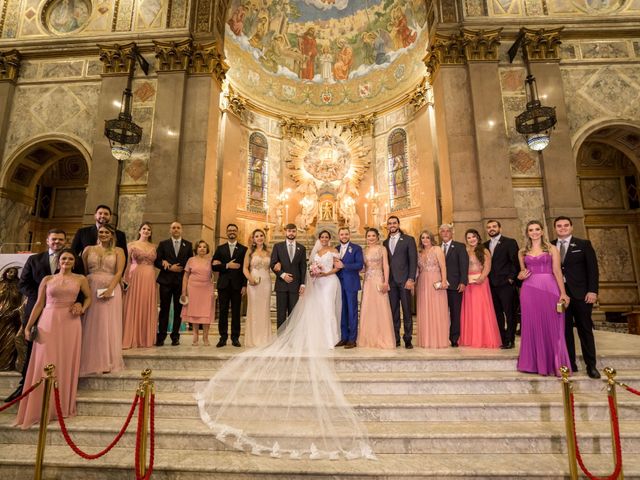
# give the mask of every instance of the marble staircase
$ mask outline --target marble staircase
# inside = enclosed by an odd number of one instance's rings
[[[125,354],[126,370],[112,375],[93,376],[79,381],[78,415],[67,422],[72,436],[82,448],[93,453],[107,445],[121,426],[130,405],[142,368],[151,367],[157,390],[156,427],[156,469],[152,479],[326,479],[513,478],[566,478],[568,471],[565,448],[561,390],[558,379],[516,373],[517,351],[467,349],[374,351],[368,349],[338,350],[331,353],[347,396],[367,426],[378,461],[318,461],[263,458],[229,450],[217,441],[201,421],[191,392],[210,377],[223,362],[242,349],[190,346],[190,338],[185,334],[182,346],[132,350]],[[45,479],[133,479],[134,427],[130,429],[116,448],[102,459],[89,462],[70,452],[55,422],[50,425],[45,461]],[[597,474],[608,474],[612,469],[608,411],[602,382],[589,379],[581,370],[574,377],[579,439],[588,466]],[[38,429],[18,430],[11,426],[16,410],[0,415],[0,479],[31,479]],[[606,332],[596,332],[601,366],[615,366],[621,380],[640,388],[640,337]],[[618,394],[626,478],[640,478],[640,398],[620,390]],[[1,373],[0,394],[8,393],[18,379],[14,373]],[[291,423],[290,436],[303,438],[308,433],[303,423]],[[269,424],[248,425],[255,434],[269,440]]]

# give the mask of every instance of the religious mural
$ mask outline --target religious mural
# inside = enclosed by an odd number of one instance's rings
[[[426,2],[420,0],[234,0],[229,9],[227,24],[226,56],[234,59],[234,67],[230,73],[231,82],[251,89],[252,96],[262,93],[272,102],[277,99],[291,105],[332,106],[372,99],[392,90],[397,94],[396,87],[411,83],[424,73],[421,62],[409,54],[415,50],[417,55],[422,55],[415,46],[424,42],[423,34],[426,21]]]
[[[407,139],[406,133],[403,129],[396,129],[390,134],[388,142],[388,161],[390,201],[391,211],[401,210],[410,207],[410,201],[408,183]]]
[[[87,0],[59,0],[51,3],[45,12],[46,16],[46,21],[48,29],[57,34],[64,34],[71,33],[80,29],[86,25],[89,19],[91,12],[91,3]]]
[[[267,176],[268,170],[267,161],[268,145],[265,136],[256,132],[251,135],[249,139],[249,153],[248,186],[248,201],[247,210],[257,213],[264,213],[266,210],[267,190]]]

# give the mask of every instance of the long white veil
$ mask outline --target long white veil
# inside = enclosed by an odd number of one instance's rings
[[[203,389],[196,393],[201,418],[215,433],[217,439],[232,447],[258,455],[285,456],[292,458],[331,459],[376,458],[369,445],[366,430],[342,392],[326,342],[325,321],[327,315],[335,315],[333,299],[327,299],[307,274],[305,291],[287,321],[280,328],[277,336],[270,344],[243,352],[226,362]]]

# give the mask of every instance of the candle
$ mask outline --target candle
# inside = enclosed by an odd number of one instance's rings
[[[364,224],[365,226],[368,225],[368,203],[365,203],[364,206]]]
[[[285,224],[288,224],[289,222],[289,206],[287,203],[285,206]]]

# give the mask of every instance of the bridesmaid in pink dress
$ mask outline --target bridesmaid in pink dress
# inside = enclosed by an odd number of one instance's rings
[[[139,230],[139,237],[137,241],[131,242],[128,246],[129,260],[124,277],[129,287],[125,295],[124,310],[123,349],[154,346],[157,330],[158,310],[157,305],[154,261],[156,257],[156,246],[151,243],[152,232],[150,223],[144,221]]]
[[[199,326],[203,324],[203,346],[209,346],[209,328],[215,313],[215,303],[214,286],[212,280],[212,273],[210,253],[210,248],[206,241],[200,240],[195,247],[195,256],[189,258],[185,267],[182,286],[182,294],[180,300],[184,305],[181,312],[181,319],[192,324],[193,334],[192,346],[197,346],[199,341]]]
[[[272,340],[273,336],[270,311],[271,289],[271,280],[269,267],[270,263],[270,253],[265,241],[266,237],[265,232],[260,229],[255,229],[251,236],[249,252],[245,257],[243,270],[248,282],[247,291],[248,299],[244,341],[246,347],[255,347],[267,344]]]
[[[389,274],[389,266],[386,248],[380,245],[378,230],[370,227],[366,233],[367,246],[364,253],[364,278],[357,345],[361,347],[388,349],[395,349],[396,345],[390,304],[388,296],[389,286],[388,282]]]
[[[482,245],[479,232],[470,228],[465,235],[469,260],[469,277],[468,284],[464,291],[463,296],[461,315],[461,333],[459,345],[480,348],[499,348],[502,343],[496,320],[496,316],[489,285],[487,278],[491,268],[491,256],[489,250]]]
[[[446,262],[442,249],[435,246],[433,236],[428,230],[421,231],[419,242],[418,275],[416,287],[417,309],[417,346],[427,348],[445,348],[450,345],[449,336],[450,316],[449,318],[446,288],[448,287],[447,280]]]
[[[124,362],[122,356],[122,321],[123,307],[120,283],[125,266],[125,257],[123,249],[115,246],[116,229],[109,224],[100,226],[98,230],[98,245],[85,247],[82,256],[93,300],[92,304],[83,317],[82,322],[82,347],[80,375],[84,376],[89,374],[115,372],[124,369]]]
[[[25,339],[31,341],[31,329],[39,317],[37,337],[34,341],[29,365],[25,378],[25,389],[37,382],[44,374],[44,367],[48,364],[54,364],[56,368],[55,373],[59,387],[62,413],[65,418],[76,414],[76,395],[80,364],[82,333],[80,315],[73,315],[70,310],[81,290],[85,298],[81,310],[83,314],[92,302],[91,291],[87,280],[84,276],[71,273],[76,260],[73,250],[63,248],[58,259],[59,273],[44,278],[39,286],[38,298],[25,328]],[[42,387],[20,402],[16,421],[16,425],[24,429],[40,420],[43,396]],[[49,408],[49,420],[56,417],[56,408]]]

